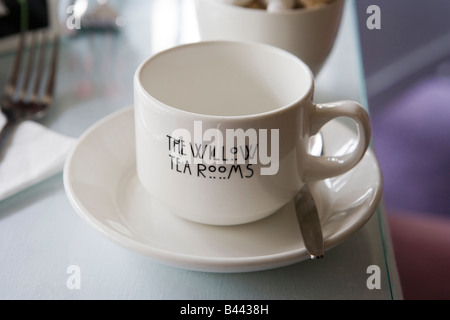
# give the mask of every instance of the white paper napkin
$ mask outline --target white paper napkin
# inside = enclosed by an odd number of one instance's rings
[[[5,151],[3,158],[0,162],[0,201],[9,197],[17,193],[62,171],[66,157],[75,144],[76,139],[65,136],[55,132],[39,124],[32,121],[27,121],[20,124],[11,138],[11,143]],[[5,121],[4,116],[0,113],[0,129],[4,126]]]

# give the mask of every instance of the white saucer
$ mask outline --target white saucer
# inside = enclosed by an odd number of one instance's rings
[[[119,111],[98,122],[81,137],[78,144],[66,162],[64,176],[66,192],[72,204],[81,217],[107,238],[122,246],[145,255],[161,263],[184,269],[213,272],[244,272],[270,269],[295,263],[309,258],[303,243],[296,219],[292,202],[278,212],[263,220],[245,225],[220,227],[203,225],[184,220],[170,213],[144,190],[136,177],[134,135],[134,113],[131,107]],[[316,182],[311,187],[317,202],[322,222],[326,249],[333,247],[347,238],[365,224],[376,210],[381,196],[382,181],[378,162],[370,149],[363,160],[351,172],[338,177]],[[357,137],[350,129],[337,122],[332,122],[322,129],[325,154],[346,152],[333,149],[336,144],[342,146],[342,141],[354,137],[353,144]]]

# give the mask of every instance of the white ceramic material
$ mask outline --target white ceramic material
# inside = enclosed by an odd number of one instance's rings
[[[165,204],[175,213],[187,219],[202,223],[218,225],[229,225],[247,223],[261,219],[275,212],[288,203],[298,192],[306,181],[321,179],[342,174],[356,165],[364,155],[370,141],[370,123],[366,111],[356,102],[346,101],[323,104],[313,104],[314,81],[311,72],[305,64],[292,54],[272,46],[256,43],[219,41],[215,42],[203,42],[179,46],[157,54],[146,61],[136,71],[135,90],[137,161],[137,171],[139,179],[150,194]],[[313,156],[308,153],[309,139],[327,122],[341,115],[355,120],[359,133],[358,143],[344,155]],[[230,138],[232,134],[239,136],[237,142]],[[240,154],[246,157],[239,162]]]
[[[344,2],[343,0],[338,0],[323,6],[307,9],[286,10],[278,12],[270,12],[263,10],[237,6],[228,4],[215,0],[196,0],[197,16],[201,40],[230,40],[262,42],[279,47],[294,54],[307,63],[315,75],[317,75],[327,58],[333,46],[340,24]]]
[[[136,176],[133,108],[126,108],[115,113],[97,123],[82,136],[66,163],[64,177],[66,192],[74,208],[87,223],[104,236],[121,246],[147,256],[161,263],[184,269],[213,272],[241,272],[263,270],[292,264],[309,258],[296,222],[293,202],[288,204],[275,214],[260,221],[243,225],[222,227],[193,223],[172,214],[163,205],[148,195]],[[376,209],[380,199],[382,186],[380,170],[374,154],[369,150],[357,166],[344,175],[316,182],[311,186],[318,204],[322,223],[326,249],[330,249],[347,238],[366,223]],[[325,148],[324,152],[330,154],[339,153],[338,147],[345,143],[354,143],[357,138],[353,132],[334,120],[322,129]],[[163,180],[157,183],[164,184]]]

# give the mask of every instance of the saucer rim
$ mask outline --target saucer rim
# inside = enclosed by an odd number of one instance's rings
[[[80,217],[103,236],[120,246],[148,257],[157,262],[177,268],[205,272],[224,272],[228,273],[262,271],[289,265],[309,259],[306,249],[303,245],[295,249],[272,254],[246,257],[208,257],[170,251],[140,242],[134,238],[125,235],[116,231],[103,223],[84,207],[82,201],[75,195],[71,185],[70,169],[73,164],[75,154],[84,141],[112,119],[134,111],[134,106],[128,106],[112,113],[97,121],[83,133],[69,155],[64,166],[63,177],[66,194],[71,204]],[[375,163],[378,186],[375,191],[375,196],[365,210],[363,215],[349,227],[339,230],[325,239],[325,250],[327,251],[343,242],[366,224],[376,212],[382,197],[382,179],[381,170],[374,154],[369,148],[364,156],[372,159]],[[123,172],[122,177],[127,173]]]

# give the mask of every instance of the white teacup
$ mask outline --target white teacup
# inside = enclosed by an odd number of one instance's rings
[[[240,42],[212,41],[179,46],[156,54],[138,68],[134,78],[137,161],[137,174],[142,184],[151,195],[167,205],[173,213],[190,220],[206,224],[223,225],[243,224],[261,219],[275,212],[295,197],[306,181],[326,178],[344,173],[354,167],[364,155],[368,147],[370,138],[370,122],[366,112],[357,102],[345,101],[323,104],[313,104],[314,82],[310,68],[295,56],[281,49],[264,44]],[[341,116],[353,119],[359,131],[359,141],[353,150],[344,155],[312,156],[309,152],[309,140],[329,121]]]
[[[325,62],[334,44],[340,23],[344,4],[344,0],[336,0],[328,4],[319,7],[288,10],[280,12],[269,12],[265,10],[243,7],[229,4],[222,0],[196,0],[197,18],[202,41],[219,40],[254,41],[264,43],[279,47],[294,54],[306,63],[316,76]]]

